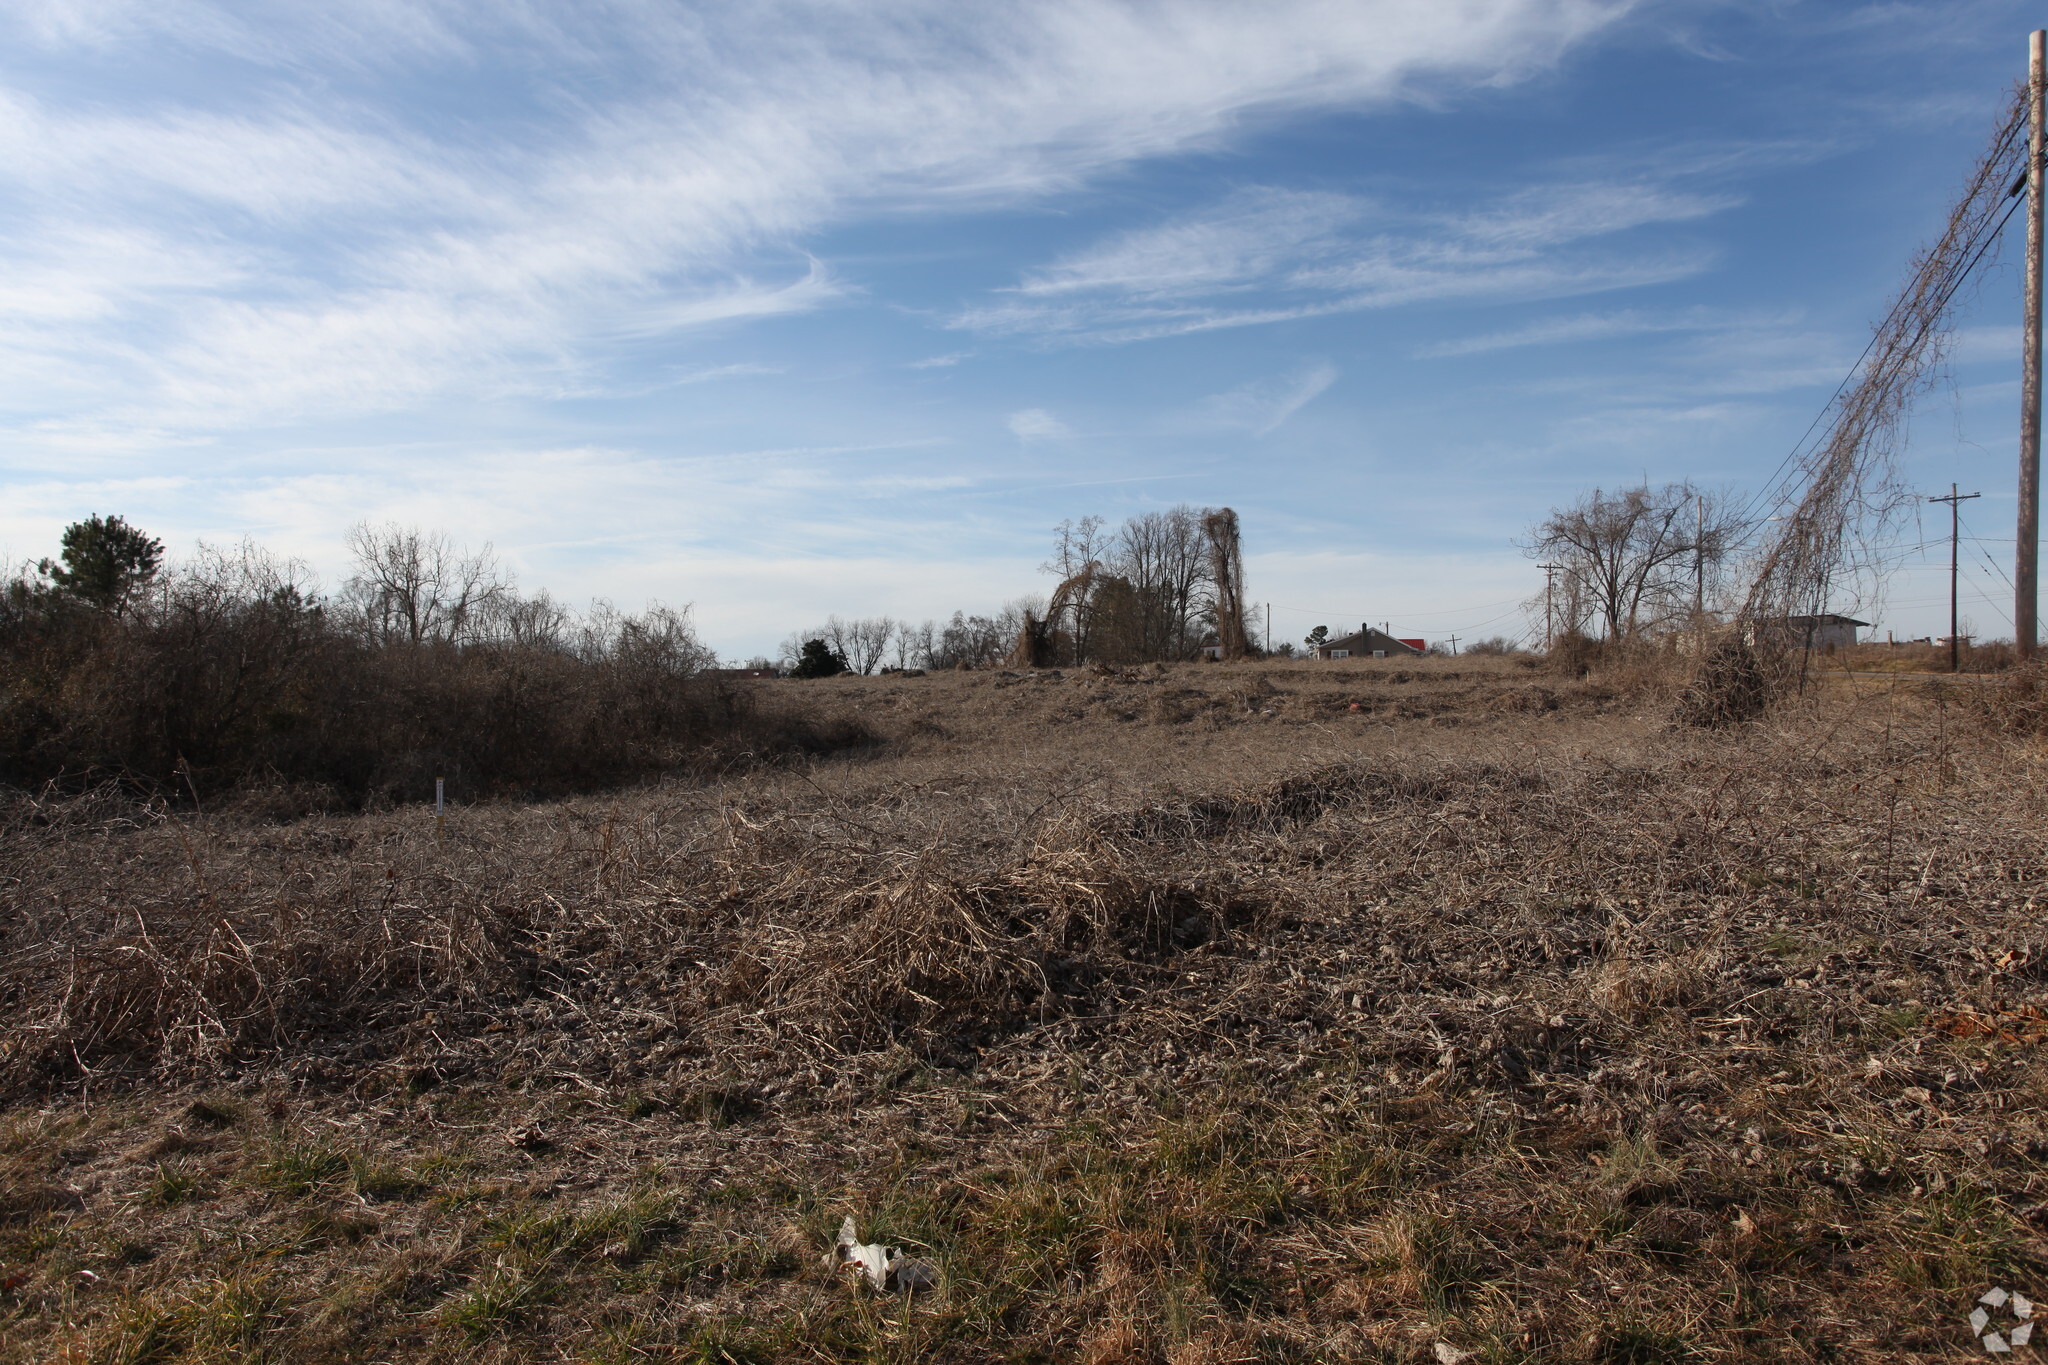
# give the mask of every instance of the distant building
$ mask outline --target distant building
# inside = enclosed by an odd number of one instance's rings
[[[1426,652],[1426,642],[1421,640],[1404,640],[1367,625],[1362,625],[1360,631],[1346,636],[1330,639],[1316,649],[1316,657],[1326,659],[1367,658],[1401,658],[1422,657]]]
[[[1871,623],[1837,614],[1787,616],[1783,624],[1788,642],[1795,648],[1828,651],[1843,647],[1852,647],[1859,643],[1857,633],[1860,628],[1867,628]]]
[[[1783,647],[1796,651],[1831,652],[1839,648],[1855,646],[1859,643],[1857,631],[1871,623],[1837,614],[1787,616],[1769,624],[1745,623],[1741,626],[1742,639],[1754,645],[1761,634]]]

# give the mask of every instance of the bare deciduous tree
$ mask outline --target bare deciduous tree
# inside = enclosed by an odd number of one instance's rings
[[[1228,507],[1207,511],[1202,522],[1209,555],[1210,605],[1208,609],[1222,657],[1235,660],[1245,657],[1251,648],[1246,631],[1239,519],[1234,511]]]
[[[543,590],[533,597],[527,598],[508,591],[479,616],[475,634],[490,640],[518,647],[547,650],[565,650],[569,648],[576,614]]]
[[[937,627],[934,621],[928,619],[916,626],[906,621],[900,624],[896,634],[896,667],[903,669],[925,669],[933,667],[933,656],[937,638]]]
[[[1195,651],[1202,629],[1200,591],[1207,579],[1207,543],[1200,512],[1185,504],[1127,519],[1118,533],[1109,568],[1130,583],[1135,593],[1139,614],[1139,647],[1146,657],[1157,659],[1186,657]]]
[[[1079,521],[1065,520],[1055,529],[1054,554],[1041,566],[1041,571],[1050,574],[1063,581],[1079,573],[1088,565],[1105,561],[1111,552],[1112,539],[1103,533],[1106,524],[1102,516],[1083,516]]]
[[[371,527],[366,521],[351,528],[346,540],[357,569],[343,590],[366,632],[379,643],[462,642],[472,637],[485,619],[506,601],[514,585],[501,571],[489,545],[474,553],[458,548],[446,534],[398,526]]]
[[[1042,611],[1044,604],[1036,599],[1027,599],[1021,602],[1006,603],[994,616],[969,615],[956,611],[939,635],[931,654],[931,667],[942,669],[961,667],[978,668],[997,664],[1008,656],[1018,636],[1027,608]]]
[[[851,671],[863,674],[873,673],[887,655],[890,643],[897,635],[900,624],[888,616],[847,619],[832,614],[822,626],[799,632],[783,643],[782,652],[786,664],[793,664],[800,656],[802,642],[821,638],[834,653],[844,660]]]
[[[1610,493],[1596,489],[1568,507],[1555,509],[1534,531],[1525,552],[1555,566],[1551,597],[1552,629],[1560,633],[1598,628],[1606,639],[1622,643],[1691,614],[1696,598],[1711,601],[1709,592],[1739,537],[1739,527],[1726,501],[1682,482],[1652,488],[1644,484]]]
[[[1235,514],[1226,508],[1205,511],[1183,504],[1129,518],[1111,536],[1098,516],[1063,522],[1055,530],[1052,556],[1040,567],[1061,580],[1053,599],[1053,618],[1042,622],[1045,651],[1057,657],[1118,663],[1193,657],[1211,628],[1218,630],[1227,654],[1234,656],[1249,650],[1243,634],[1242,578]]]

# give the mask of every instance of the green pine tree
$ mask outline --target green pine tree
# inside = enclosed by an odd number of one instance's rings
[[[61,563],[45,558],[37,568],[58,590],[101,609],[118,614],[132,593],[154,576],[162,561],[163,543],[118,517],[94,516],[65,528],[60,543]]]
[[[789,676],[796,678],[814,678],[834,676],[851,670],[843,656],[831,649],[823,639],[813,639],[803,642],[801,656]]]

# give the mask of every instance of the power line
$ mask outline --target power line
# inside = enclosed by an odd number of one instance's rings
[[[1778,487],[1833,409],[1835,403],[1855,380],[1881,337],[1914,296],[1910,288],[1900,294],[1855,361],[1805,430],[1758,493],[1746,501],[1736,520],[1749,526],[1758,524],[1753,515],[1763,506],[1783,501],[1785,495]],[[1968,258],[1931,311],[1912,342],[1915,348],[1995,242],[2023,200],[2015,199],[1993,226],[1980,237],[1965,244],[1963,252]],[[2016,117],[2002,132],[1994,145],[1993,160],[2002,152],[2022,124]]]
[[[2017,592],[2011,579],[1989,554],[1981,548],[1984,538],[1978,537],[1963,537],[1978,546],[1978,552],[2005,583],[2008,589]],[[1959,523],[1966,528],[1968,523]]]

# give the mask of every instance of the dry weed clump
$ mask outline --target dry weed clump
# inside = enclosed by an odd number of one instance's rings
[[[959,739],[804,779],[773,773],[619,800],[475,812],[445,842],[391,814],[266,826],[97,805],[22,817],[0,836],[10,1108],[0,1124],[1,1360],[242,1354],[343,1359],[1327,1361],[1929,1361],[1959,1358],[1969,1303],[1991,1283],[2048,1292],[2048,1025],[2048,869],[2037,749],[1966,728],[1914,693],[1833,691],[1746,728],[1677,731],[1556,682],[1557,709],[1506,709],[1515,677],[1395,682],[1358,670],[1320,691],[1275,670],[1275,710],[1218,732],[1076,720],[1074,754],[1115,748],[1115,765],[962,754]],[[867,1295],[819,1263],[843,1216],[939,1267],[939,1289],[910,1299]],[[946,729],[968,734],[974,708],[1043,728],[1073,680],[999,690],[969,676],[943,702]],[[1332,709],[1328,701],[1432,688],[1473,722],[1450,731]],[[1322,749],[1289,772],[1257,765],[1296,734]],[[850,703],[876,710],[921,681],[858,684]]]
[[[1965,695],[1965,703],[1980,723],[1995,733],[2009,736],[2028,737],[2048,734],[2048,665],[2037,662],[2013,667],[1998,682],[1977,686]]]

